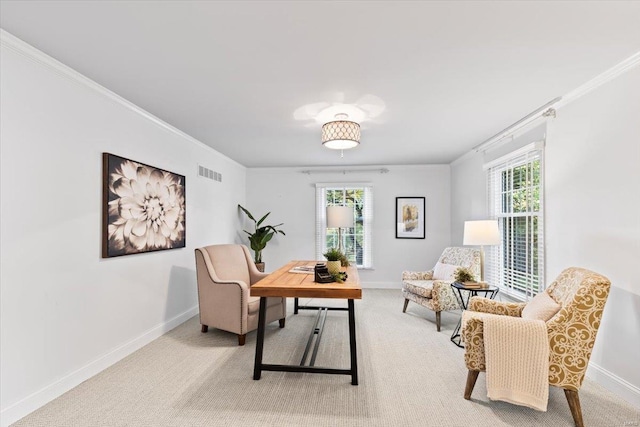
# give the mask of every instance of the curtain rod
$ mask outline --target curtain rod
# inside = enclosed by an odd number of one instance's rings
[[[378,168],[374,169],[327,169],[307,170],[303,170],[299,172],[309,175],[314,174],[318,174],[339,173],[344,174],[344,175],[352,173],[371,172],[377,172],[383,174],[389,173],[389,169],[383,168]]]
[[[557,97],[511,125],[483,142],[472,149],[475,152],[481,151],[498,142],[511,134],[536,120],[541,117],[551,116],[555,117],[555,111],[552,107],[562,99],[562,97]]]

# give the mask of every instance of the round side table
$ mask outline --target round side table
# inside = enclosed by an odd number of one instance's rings
[[[499,291],[498,287],[489,285],[486,287],[481,288],[475,287],[467,287],[464,283],[458,282],[453,282],[451,285],[453,291],[460,305],[463,313],[467,309],[469,300],[473,296],[482,296],[493,300]],[[460,330],[461,327],[462,313],[459,321],[451,336],[451,341],[460,348],[465,348],[461,343]],[[466,299],[463,293],[463,291],[466,291]]]

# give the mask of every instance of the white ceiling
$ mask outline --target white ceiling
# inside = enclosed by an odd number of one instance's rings
[[[570,91],[640,50],[640,2],[385,2],[363,1],[342,2],[72,1],[0,1],[1,27],[176,127],[248,167],[342,165],[423,164],[447,163],[552,99]],[[360,147],[341,154],[320,146],[320,123],[294,119],[294,112],[307,104],[356,103],[369,94],[382,100],[386,109],[376,118],[363,122]]]

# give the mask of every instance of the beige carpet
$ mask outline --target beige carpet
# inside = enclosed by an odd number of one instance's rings
[[[401,313],[403,299],[399,290],[363,290],[363,300],[356,302],[356,313],[360,386],[351,386],[349,376],[268,372],[263,372],[261,381],[252,380],[256,333],[249,333],[245,347],[238,347],[235,335],[215,330],[201,335],[197,316],[18,422],[14,426],[463,426],[572,426],[573,422],[562,390],[551,387],[547,413],[487,399],[484,374],[480,375],[470,402],[462,398],[467,373],[463,360],[463,351],[448,340],[459,317],[458,313],[443,313],[441,333],[435,331],[434,313],[411,303],[406,314]],[[267,327],[264,363],[298,363],[315,314],[309,310],[293,316],[291,299],[286,329],[278,329],[277,322]],[[639,425],[640,412],[593,382],[586,380],[580,393],[586,426],[610,426]],[[347,312],[329,312],[316,366],[349,367]],[[334,304],[347,304],[342,301],[327,301]]]

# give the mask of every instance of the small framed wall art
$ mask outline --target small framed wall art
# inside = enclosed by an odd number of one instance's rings
[[[413,239],[425,239],[425,197],[396,197],[396,238]]]
[[[185,176],[174,173],[108,153],[103,153],[103,199],[102,256],[104,258],[185,247],[186,241],[186,231]]]

